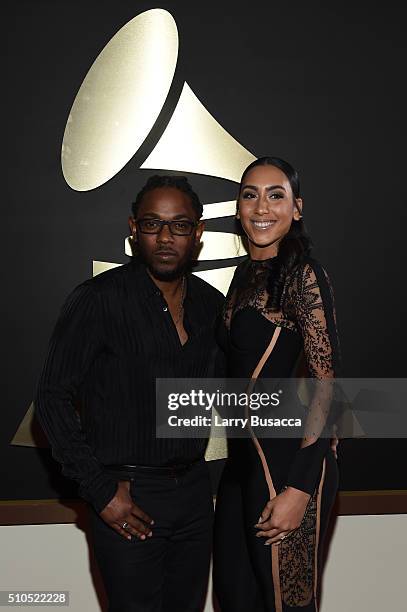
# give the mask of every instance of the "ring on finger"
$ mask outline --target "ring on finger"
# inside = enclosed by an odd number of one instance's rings
[[[123,521],[122,528],[123,529],[125,530],[127,527],[129,523],[126,521],[124,523]]]

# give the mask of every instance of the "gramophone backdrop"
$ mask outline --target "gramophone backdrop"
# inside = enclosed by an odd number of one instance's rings
[[[3,424],[1,432],[2,499],[39,499],[76,496],[76,487],[61,476],[29,408],[52,327],[65,295],[85,278],[127,261],[127,218],[133,198],[151,173],[186,173],[205,204],[206,232],[195,272],[225,292],[235,265],[245,253],[234,224],[234,200],[241,171],[255,156],[271,154],[286,158],[301,172],[305,222],[317,247],[316,252],[334,283],[345,377],[405,377],[404,288],[402,234],[406,218],[405,171],[405,40],[403,28],[407,11],[396,4],[384,12],[363,2],[353,3],[350,11],[344,3],[300,2],[217,3],[165,2],[62,2],[16,0],[9,9],[6,23],[9,36],[6,130],[8,136],[6,152],[7,178],[2,219],[6,288],[3,300]],[[342,442],[340,456],[341,490],[402,489],[405,440],[360,440]],[[223,440],[212,440],[206,458],[212,461],[214,484],[226,450]]]

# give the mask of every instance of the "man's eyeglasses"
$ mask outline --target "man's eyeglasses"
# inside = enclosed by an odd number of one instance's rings
[[[161,231],[164,225],[168,225],[170,231],[172,235],[185,236],[191,235],[192,232],[198,223],[187,220],[174,220],[170,221],[157,219],[141,219],[136,221],[136,224],[139,231],[146,234],[159,234]]]

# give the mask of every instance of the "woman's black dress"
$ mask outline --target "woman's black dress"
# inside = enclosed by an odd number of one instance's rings
[[[320,570],[322,543],[338,484],[337,463],[328,438],[322,437],[300,449],[301,438],[228,438],[228,457],[217,494],[214,539],[214,589],[223,612],[286,612],[290,611],[315,612]],[[272,258],[264,261],[244,260],[237,268],[227,295],[223,316],[218,332],[218,339],[227,356],[227,376],[235,378],[250,378],[278,326],[280,333],[273,349],[258,376],[270,378],[289,378],[298,375],[298,365],[303,356],[308,371],[306,375],[320,380],[338,376],[339,349],[332,291],[326,272],[316,260],[308,258],[291,273],[283,286],[283,312],[272,312],[268,304],[270,282],[278,259]],[[301,526],[277,545],[264,545],[266,538],[257,538],[254,526],[268,500],[281,492],[286,485],[308,492],[311,496]]]

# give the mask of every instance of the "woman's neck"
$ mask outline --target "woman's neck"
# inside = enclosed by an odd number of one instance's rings
[[[249,242],[249,254],[250,258],[254,261],[261,261],[270,259],[277,256],[278,252],[278,246],[273,244],[267,247],[259,247]]]

